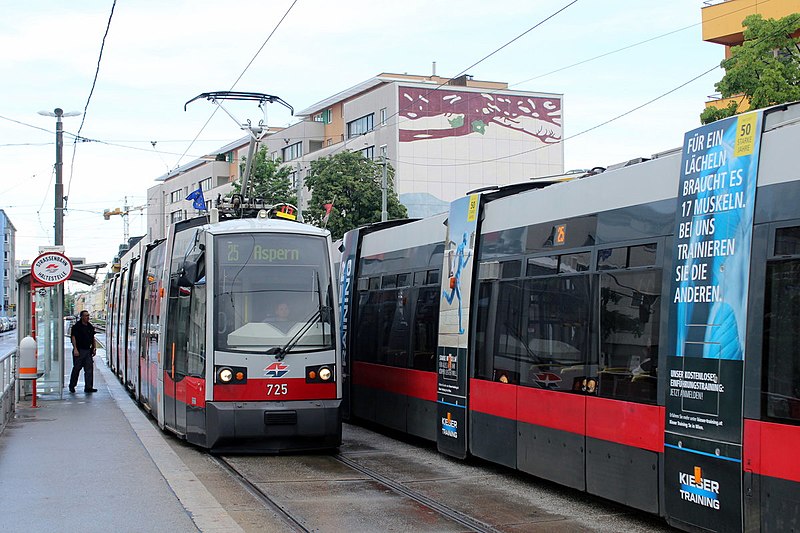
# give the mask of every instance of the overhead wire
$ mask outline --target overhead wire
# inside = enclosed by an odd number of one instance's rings
[[[653,41],[702,25],[703,21],[692,24],[640,41],[576,62],[530,78],[509,85],[509,87],[515,87],[529,82],[538,79],[594,61]],[[705,22],[709,22],[730,16],[739,12],[752,10],[754,5],[750,4],[735,10],[730,11],[713,17],[706,18]],[[759,0],[762,5],[772,0]]]
[[[292,4],[291,4],[257,51],[231,86],[229,91],[232,91],[244,75],[267,44],[271,39],[298,1],[299,0],[293,0]],[[205,129],[218,111],[219,107],[215,107],[208,119],[206,121],[200,129],[195,137],[191,142],[184,153],[179,158],[174,168],[178,168],[182,160]]]
[[[70,167],[70,171],[65,196],[64,209],[66,210],[67,205],[66,201],[68,197],[74,172],[74,165],[76,154],[77,142],[85,122],[88,109],[98,79],[105,43],[108,35],[116,4],[116,0],[113,0],[111,11],[109,15],[105,31],[102,40],[93,81],[82,115],[81,121],[73,146],[73,150]]]
[[[560,8],[521,33],[471,65],[463,69],[452,77],[448,78],[436,87],[426,90],[425,96],[437,91],[454,80],[464,75],[471,69],[491,57],[529,33],[576,3],[579,0],[573,0]],[[386,121],[398,116],[404,111],[408,109],[414,103],[406,103],[393,114],[386,117]],[[349,141],[360,137],[351,137],[344,140],[343,145],[330,153],[333,154],[345,149]]]
[[[511,84],[507,88],[514,87],[537,79],[621,52],[680,32],[703,24],[701,22],[689,25],[610,51],[522,81]],[[556,143],[546,144],[524,152],[490,160],[482,160],[474,162],[447,165],[445,164],[432,166],[462,166],[507,159],[530,152],[542,149],[552,145],[558,144],[598,128],[625,116],[677,90],[714,70],[715,67],[695,78],[657,97],[651,101],[602,123],[579,133],[560,140]],[[752,4],[717,16],[708,18],[706,22],[728,17],[738,12],[752,9]],[[398,157],[394,162],[401,162],[405,164],[425,166],[425,164],[400,161]],[[495,89],[493,90],[485,90],[486,94],[495,94],[504,89]],[[430,90],[426,94],[439,89],[446,84],[441,84],[435,88]],[[403,109],[387,118],[387,123],[390,118],[398,116]],[[350,139],[346,139],[342,148],[343,150]],[[388,125],[399,124],[399,120],[393,123]],[[766,3],[771,0],[765,0],[761,3]],[[460,77],[461,73],[455,76]]]

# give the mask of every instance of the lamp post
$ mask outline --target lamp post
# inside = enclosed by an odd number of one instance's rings
[[[51,288],[52,292],[53,311],[49,323],[56,329],[52,338],[60,340],[52,345],[45,344],[45,356],[52,354],[52,359],[57,365],[54,377],[51,369],[44,375],[46,383],[59,383],[59,396],[63,396],[65,362],[64,357],[64,344],[62,340],[64,336],[64,321],[62,320],[64,303],[64,283]],[[55,108],[53,112],[39,111],[39,115],[56,117],[56,124],[55,205],[55,240],[54,245],[63,247],[63,220],[64,200],[62,174],[63,129],[62,124],[62,117],[80,116],[79,112],[65,112],[60,108]],[[32,306],[35,301],[32,293]],[[35,311],[32,311],[33,317],[35,317]]]
[[[55,175],[55,200],[54,204],[55,214],[55,240],[54,244],[57,246],[63,246],[63,219],[64,201],[62,176],[63,164],[62,160],[63,142],[63,134],[62,117],[69,117],[78,116],[82,113],[76,112],[65,112],[60,108],[55,108],[53,112],[40,111],[39,115],[56,117],[56,152]]]

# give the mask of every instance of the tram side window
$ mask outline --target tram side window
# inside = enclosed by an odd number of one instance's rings
[[[556,274],[558,270],[558,256],[541,256],[528,259],[527,261],[526,276],[530,277]]]
[[[591,312],[590,285],[590,275],[580,275],[532,279],[525,282],[524,300],[528,306],[524,334],[520,337],[523,349],[520,364],[521,384],[531,387],[578,392],[588,378],[586,362],[590,347],[589,338],[589,328]]]
[[[172,276],[171,281],[168,310],[168,319],[167,342],[166,340],[168,368],[174,369],[173,379],[179,379],[187,374],[188,367],[187,346],[189,323],[189,314],[191,299],[191,288],[179,287],[177,281],[177,276]]]
[[[400,289],[381,291],[381,301],[378,322],[379,339],[378,362],[384,364],[397,367],[408,367],[408,349],[410,329],[409,321],[410,315],[410,307],[408,303],[408,290]]]
[[[491,282],[482,282],[479,287],[476,313],[475,340],[475,377],[479,379],[492,380],[494,367],[493,362],[493,347],[490,341],[491,335],[489,328],[492,289],[493,285]]]
[[[600,277],[600,351],[598,379],[598,396],[649,404],[656,404],[657,382],[658,344],[660,317],[660,296],[661,270],[603,272]]]
[[[380,293],[377,291],[362,291],[359,293],[358,316],[358,326],[354,344],[354,359],[369,362],[376,362],[378,347],[378,327],[377,329],[379,306],[379,297]]]
[[[775,253],[776,256],[789,255],[800,255],[800,227],[795,226],[796,227],[781,228],[776,231]]]
[[[797,347],[800,343],[800,259],[785,260],[768,263],[764,324],[764,338],[765,372],[763,389],[765,415],[772,418],[800,422],[800,360],[797,356]],[[778,252],[778,242],[776,242],[776,255]]]
[[[413,337],[413,351],[412,368],[425,371],[434,371],[436,367],[436,354],[438,338],[439,286],[429,286],[418,288],[414,318]]]
[[[499,282],[499,287],[496,320],[494,336],[493,380],[505,383],[519,384],[520,360],[526,359],[526,352],[524,344],[524,334],[522,324],[522,282],[518,280]]]
[[[205,325],[206,317],[206,285],[204,281],[201,283],[195,284],[192,288],[190,310],[188,317],[186,317],[189,323],[188,329],[187,362],[187,374],[193,376],[203,377],[205,373],[205,335],[206,329]]]

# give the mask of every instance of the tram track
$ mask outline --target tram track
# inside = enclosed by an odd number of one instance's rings
[[[391,479],[340,454],[332,454],[330,457],[348,468],[404,498],[408,499],[438,514],[448,520],[476,533],[500,533],[500,531],[488,524],[455,509],[441,502],[420,493],[395,480]],[[241,485],[245,490],[278,516],[288,528],[297,532],[306,532],[319,531],[318,528],[305,524],[300,520],[288,509],[279,503],[266,492],[252,482],[233,464],[223,456],[217,456],[209,455],[210,459]]]
[[[478,533],[501,533],[499,530],[487,524],[409,488],[403,484],[380,474],[340,454],[336,454],[332,457],[340,462],[386,487],[436,512],[450,520]]]
[[[223,457],[209,454],[209,459],[225,471],[245,489],[250,494],[272,511],[293,531],[303,533],[310,533],[315,530],[306,527],[303,523],[299,521],[287,510],[275,501],[265,492],[256,485],[247,479],[239,470]]]

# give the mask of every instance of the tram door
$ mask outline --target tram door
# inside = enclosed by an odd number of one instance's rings
[[[131,261],[130,268],[130,281],[127,316],[128,320],[126,334],[126,361],[125,365],[126,369],[126,375],[125,384],[136,396],[138,393],[139,371],[138,366],[138,356],[140,320],[140,290],[141,292],[139,258],[135,258]]]
[[[587,364],[590,347],[589,322],[591,297],[589,275],[550,275],[549,269],[540,270],[536,263],[524,265],[519,259],[484,265],[479,274],[474,332],[472,379],[470,383],[470,451],[474,455],[582,490],[586,482],[585,448],[586,398],[594,370]],[[545,265],[551,261],[550,257],[539,260]]]
[[[205,295],[204,248],[202,234],[192,227],[175,234],[173,256],[169,266],[167,314],[167,328],[164,346],[164,388],[165,424],[181,435],[186,435],[188,404],[195,405],[204,392]]]
[[[178,276],[170,276],[166,337],[165,341],[164,368],[164,417],[165,425],[181,434],[185,434],[186,422],[185,387],[187,350],[188,326],[187,318],[191,296],[191,287],[179,287]]]

